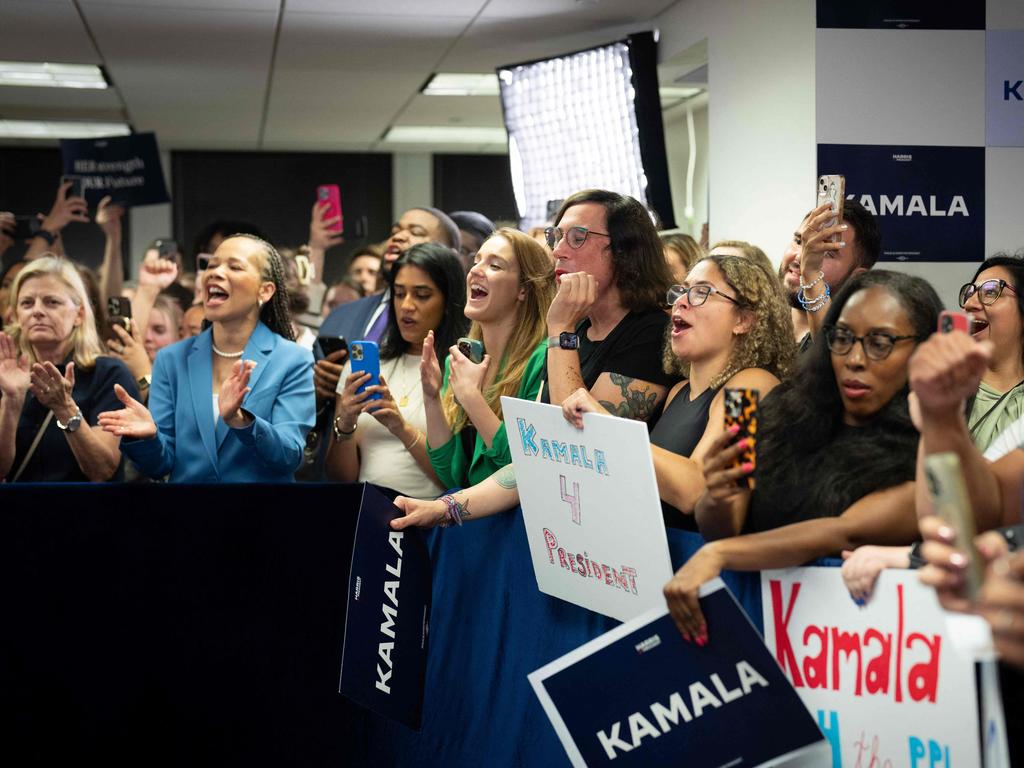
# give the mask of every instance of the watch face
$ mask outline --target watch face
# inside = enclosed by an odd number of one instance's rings
[[[579,348],[579,342],[577,334],[566,332],[560,333],[559,342],[559,346],[563,349],[571,350]]]

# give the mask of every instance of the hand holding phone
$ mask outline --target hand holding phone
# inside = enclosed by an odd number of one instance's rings
[[[824,223],[824,229],[836,226],[843,223],[843,205],[845,198],[845,177],[836,173],[819,176],[817,184],[817,205],[820,206],[826,203],[830,204],[833,216]],[[839,242],[841,237],[838,233],[829,238],[829,242]]]
[[[976,531],[973,513],[958,454],[950,452],[931,454],[925,457],[925,473],[934,514],[952,526],[956,534],[956,547],[967,555],[967,565],[964,571],[965,597],[974,602],[984,578],[983,564],[974,544]]]
[[[120,325],[124,330],[130,334],[132,333],[132,312],[130,300],[125,297],[109,297],[107,303],[107,319],[109,326]]]
[[[484,347],[482,341],[473,339],[466,337],[462,337],[457,341],[457,346],[461,354],[462,354],[475,364],[481,364],[484,358]]]
[[[759,402],[759,390],[746,388],[725,388],[724,393],[724,426],[727,431],[734,425],[739,425],[739,430],[736,435],[736,441],[747,439],[749,445],[733,462],[732,467],[737,469],[748,462],[756,467],[757,410]],[[737,486],[751,489],[755,488],[755,480],[751,472],[736,480]]]
[[[336,352],[348,349],[347,339],[343,336],[317,336],[317,342],[324,357],[326,357]]]
[[[380,368],[379,347],[374,341],[354,341],[350,346],[351,373],[368,373],[372,376],[366,383],[357,388],[356,394],[362,394],[367,387],[380,385]],[[380,400],[381,396],[378,391],[369,395],[368,400]]]
[[[971,320],[967,313],[944,310],[939,314],[938,331],[943,334],[951,332],[955,330],[970,334]]]
[[[326,229],[333,232],[340,233],[343,231],[343,216],[342,212],[339,186],[337,184],[319,185],[317,191],[317,198],[318,204],[327,203],[327,208],[322,212],[321,221],[326,221],[331,219],[338,218],[336,222],[326,225]]]

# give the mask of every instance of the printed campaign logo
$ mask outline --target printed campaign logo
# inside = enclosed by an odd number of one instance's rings
[[[984,30],[986,21],[986,8],[984,2],[968,3],[938,3],[933,0],[887,0],[880,2],[841,3],[834,0],[817,0],[817,28],[865,29],[888,29],[907,30],[911,29]]]
[[[986,142],[987,146],[1024,147],[1024,30],[993,30],[986,33]]]
[[[109,195],[115,203],[127,206],[137,206],[169,202],[159,156],[155,134],[150,132],[109,138],[64,140],[60,142],[64,174],[80,178],[84,196],[90,205],[94,206],[104,197]]]
[[[985,190],[985,160],[983,147],[945,147],[818,144],[818,174],[843,174],[846,179],[846,197],[859,202],[876,217],[881,231],[883,261],[942,262],[980,261],[984,258]]]

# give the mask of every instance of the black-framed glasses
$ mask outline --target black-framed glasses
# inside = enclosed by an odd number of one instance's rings
[[[570,247],[574,249],[578,249],[583,246],[588,236],[593,235],[601,236],[611,238],[610,234],[594,231],[582,226],[573,226],[564,231],[558,227],[553,226],[545,228],[545,237],[549,248],[554,249],[565,236]]]
[[[959,293],[959,305],[962,309],[971,297],[976,293],[981,304],[987,306],[992,305],[1000,296],[1005,288],[1016,296],[1016,289],[1005,280],[999,279],[990,279],[978,284],[967,283],[962,286]]]
[[[918,339],[917,335],[894,335],[879,331],[873,331],[863,336],[857,336],[849,329],[833,326],[827,326],[823,329],[827,346],[835,354],[842,356],[849,354],[856,342],[861,342],[866,356],[870,359],[877,361],[886,359],[892,352],[897,343],[905,340]]]
[[[725,294],[710,284],[696,284],[688,288],[677,284],[671,286],[667,292],[666,299],[669,306],[673,306],[685,294],[691,307],[698,307],[703,305],[711,294],[716,294],[740,307],[745,306],[742,302]]]

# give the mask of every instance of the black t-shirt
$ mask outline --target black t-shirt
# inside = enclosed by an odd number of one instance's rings
[[[585,319],[575,328],[579,339],[579,353],[581,376],[586,389],[592,389],[600,375],[606,372],[613,373],[670,388],[679,378],[665,373],[662,367],[662,349],[666,327],[670,318],[659,309],[645,312],[629,312],[602,341],[591,341],[587,336],[590,326],[590,319]],[[550,403],[546,363],[545,363],[542,402]],[[647,423],[653,424],[653,419]]]
[[[96,426],[100,412],[122,409],[122,405],[114,393],[113,386],[120,383],[134,399],[139,396],[135,380],[125,364],[113,358],[99,357],[91,371],[76,366],[74,371],[75,381],[72,396],[82,413],[84,423]],[[55,416],[50,421],[40,442],[18,482],[88,482],[88,478],[83,474],[63,432],[57,425]],[[49,411],[36,400],[30,391],[26,397],[17,430],[15,458],[7,478],[12,478],[20,466]],[[123,479],[123,459],[111,480],[119,481]],[[63,373],[68,360],[57,367]]]

